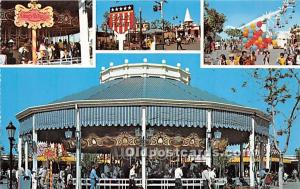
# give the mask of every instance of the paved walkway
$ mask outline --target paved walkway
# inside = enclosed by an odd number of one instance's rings
[[[300,189],[300,182],[299,181],[297,182],[292,182],[284,183],[284,184],[283,188],[286,189]],[[278,189],[278,187],[272,187],[272,189]]]

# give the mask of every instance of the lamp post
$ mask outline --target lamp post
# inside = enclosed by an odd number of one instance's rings
[[[214,132],[214,139],[219,140],[221,139],[222,135],[222,133],[218,130]],[[220,165],[219,174],[219,178],[221,174],[220,174],[222,170],[220,169],[222,169],[222,165]],[[220,153],[218,153],[218,156],[220,162]],[[219,151],[219,147],[218,145],[218,149]],[[213,159],[213,156],[212,154],[212,158]],[[214,151],[213,149],[212,151]],[[214,161],[212,160],[212,162]]]
[[[12,123],[11,121],[8,126],[6,128],[8,134],[8,138],[10,142],[10,180],[9,187],[10,185],[9,189],[12,189],[12,172],[13,156],[12,151],[13,147],[13,143],[15,134],[16,128]]]

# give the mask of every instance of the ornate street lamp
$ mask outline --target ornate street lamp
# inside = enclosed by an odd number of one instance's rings
[[[9,187],[10,185],[9,189],[12,189],[12,172],[13,156],[12,151],[13,147],[13,143],[15,139],[14,139],[16,128],[12,123],[11,121],[8,126],[6,128],[8,134],[8,138],[10,142],[10,182]]]

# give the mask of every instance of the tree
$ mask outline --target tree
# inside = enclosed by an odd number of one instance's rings
[[[209,7],[207,2],[205,2],[204,7],[204,36],[208,36],[209,34],[212,38],[213,37],[217,34],[215,33],[221,33],[223,30],[223,26],[226,20],[226,16],[224,14],[217,12],[217,10],[210,8]]]
[[[299,147],[295,149],[295,154],[298,161],[297,168],[299,174],[300,170],[300,147]]]
[[[255,69],[251,74],[253,80],[262,90],[262,94],[259,94],[266,105],[266,111],[271,118],[271,128],[272,132],[271,133],[274,145],[279,154],[279,165],[278,172],[279,188],[282,189],[283,187],[283,155],[287,152],[290,140],[291,129],[294,125],[295,121],[297,118],[300,108],[300,80],[298,72],[297,72],[292,69],[277,69],[271,68],[269,69],[261,69],[263,70]],[[278,141],[281,137],[284,141],[283,148],[280,148]],[[248,81],[244,81],[242,87],[248,87]]]
[[[150,24],[150,28],[153,29],[163,29],[162,26],[162,21],[157,19],[157,20],[152,21]],[[171,23],[169,21],[165,20],[164,21],[164,26],[165,30],[170,30],[171,26]]]
[[[225,33],[229,36],[233,38],[240,38],[241,37],[243,33],[242,30],[235,28],[233,29],[229,29],[225,30]]]
[[[109,20],[109,14],[111,14],[107,11],[106,11],[103,16],[103,21],[101,25],[101,30],[107,32]]]

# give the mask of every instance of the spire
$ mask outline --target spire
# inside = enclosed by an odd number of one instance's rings
[[[193,22],[193,21],[190,14],[188,7],[186,10],[184,22]]]

